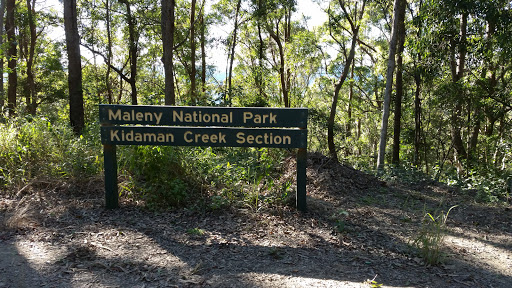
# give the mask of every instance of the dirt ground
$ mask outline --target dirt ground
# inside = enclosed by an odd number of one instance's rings
[[[212,211],[189,209],[160,212],[149,211],[130,199],[121,198],[121,209],[105,211],[102,179],[55,183],[39,180],[19,189],[15,195],[0,197],[0,288],[7,287],[380,287],[512,287],[512,210],[510,206],[484,206],[465,199],[457,189],[426,180],[406,185],[397,181],[383,182],[374,177],[334,162],[318,154],[310,154],[308,161],[308,212],[302,214],[291,207],[264,207],[257,211],[250,208],[231,208]],[[425,212],[446,211],[455,204],[447,219],[447,232],[443,247],[444,261],[439,265],[425,265],[410,243],[417,237]],[[290,158],[283,173],[284,178],[293,178],[295,161]]]

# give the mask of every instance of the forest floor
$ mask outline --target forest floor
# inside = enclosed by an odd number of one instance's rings
[[[37,180],[15,192],[0,194],[0,288],[7,287],[379,287],[449,287],[512,287],[512,210],[510,205],[490,206],[476,203],[457,189],[429,180],[408,184],[398,181],[383,182],[375,177],[334,162],[318,154],[310,154],[308,161],[308,212],[302,213],[291,207],[266,207],[259,210],[234,208],[205,211],[194,209],[152,212],[133,200],[121,198],[119,210],[105,210],[102,179],[60,182]],[[454,205],[459,205],[450,211],[446,224],[447,228],[442,250],[445,256],[443,264],[426,266],[411,244],[418,235],[426,212],[446,211]],[[283,177],[294,178],[295,162],[291,157],[284,165]]]

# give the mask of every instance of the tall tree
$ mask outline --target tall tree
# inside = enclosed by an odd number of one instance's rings
[[[396,91],[394,115],[394,124],[393,143],[392,162],[394,165],[398,165],[400,161],[400,139],[401,129],[402,107],[402,101],[404,92],[403,75],[403,56],[405,40],[406,36],[405,23],[405,15],[406,0],[402,0],[403,2],[403,9],[398,12],[404,14],[399,16],[400,20],[398,24],[397,54],[396,65]]]
[[[239,18],[240,9],[241,5],[241,0],[238,0],[236,6],[235,13],[234,26],[233,31],[231,36],[229,58],[227,81],[226,99],[228,103],[231,103],[232,94],[233,62],[234,64],[235,54],[235,50],[237,43],[238,28],[240,23]]]
[[[192,0],[191,4],[190,21],[190,40],[189,38],[190,44],[190,66],[189,70],[190,88],[190,99],[194,105],[197,104],[198,99],[197,95],[196,86],[196,49],[195,28],[196,0]]]
[[[5,28],[7,36],[8,46],[8,54],[7,52],[9,73],[8,78],[8,104],[9,116],[12,117],[15,115],[17,95],[16,96],[17,84],[17,74],[16,70],[17,62],[17,47],[15,31],[16,28],[15,23],[15,13],[16,5],[15,0],[6,0],[6,19]]]
[[[295,10],[295,1],[283,1],[283,3],[276,3],[269,1],[270,5],[265,7],[265,22],[266,30],[277,45],[277,50],[279,58],[278,68],[281,88],[282,100],[284,107],[290,107],[290,101],[289,97],[290,91],[290,69],[287,64],[285,47],[291,40],[291,31],[292,23],[291,18],[292,14]]]
[[[23,43],[27,46],[26,53],[27,61],[26,65],[27,81],[28,82],[25,88],[26,92],[25,93],[27,109],[30,114],[35,115],[37,106],[36,91],[36,86],[33,68],[34,64],[35,50],[37,38],[35,18],[35,0],[26,0],[27,10],[27,14],[29,23],[29,39],[28,43]]]
[[[451,112],[451,129],[452,143],[456,153],[456,162],[467,159],[467,154],[462,137],[462,119],[464,96],[465,93],[461,81],[463,80],[465,73],[465,69],[467,50],[467,29],[469,12],[463,11],[460,16],[459,33],[459,39],[452,38],[450,45],[451,54],[450,55],[451,59],[450,64],[453,85],[456,95],[454,108]]]
[[[70,115],[70,123],[76,135],[80,135],[84,127],[84,109],[82,85],[81,55],[80,52],[80,39],[78,31],[77,20],[78,17],[77,12],[76,0],[64,0],[64,21],[66,41],[68,60],[68,76]]]
[[[3,107],[5,102],[4,95],[5,97],[4,84],[3,86],[4,80],[4,75],[3,77],[4,69],[4,61],[5,55],[4,53],[0,53],[0,112]],[[0,0],[0,47],[3,47],[4,39],[4,18],[6,6],[6,0]],[[3,117],[3,113],[0,117],[0,118]]]
[[[175,19],[175,0],[161,0],[162,11],[161,16],[162,33],[163,53],[163,61],[165,77],[165,105],[176,105],[176,99],[174,85],[174,74],[173,59],[174,41]]]
[[[406,1],[404,0],[395,0],[394,2],[393,23],[389,48],[389,55],[386,76],[386,85],[385,89],[383,109],[381,126],[379,150],[377,161],[377,166],[379,170],[384,168],[386,144],[387,140],[387,131],[390,112],[390,104],[393,82],[393,76],[395,68],[395,59],[397,48],[398,31],[399,23],[404,21]]]
[[[343,0],[338,2],[343,13],[343,17],[348,22],[351,36],[351,40],[350,49],[347,51],[345,44],[334,37],[332,30],[337,26],[340,26],[339,18],[329,12],[329,24],[330,34],[334,41],[343,48],[343,52],[345,57],[345,61],[343,66],[343,70],[340,77],[336,82],[334,88],[334,93],[327,125],[328,127],[328,147],[330,156],[334,159],[338,159],[334,141],[334,128],[336,112],[337,109],[340,91],[351,70],[351,65],[353,65],[355,54],[356,45],[359,39],[359,34],[362,23],[364,13],[367,0],[362,0],[360,8],[358,7],[359,1],[355,4],[352,12]]]
[[[132,105],[137,105],[138,103],[137,89],[136,85],[137,81],[137,74],[138,52],[138,46],[139,36],[136,30],[136,20],[133,16],[131,11],[132,5],[130,1],[126,0],[119,0],[119,2],[125,4],[126,8],[126,20],[128,27],[129,62],[130,64],[130,77],[122,77],[130,84],[131,90],[131,101]]]

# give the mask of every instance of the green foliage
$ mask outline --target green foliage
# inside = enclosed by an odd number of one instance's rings
[[[390,182],[410,184],[420,183],[425,182],[432,181],[431,176],[416,168],[410,164],[405,164],[398,166],[391,166],[387,167],[381,171],[382,174],[378,175],[384,180]]]
[[[192,228],[187,230],[187,234],[194,236],[203,236],[205,233],[206,232],[202,229],[195,227],[197,228]]]
[[[131,196],[139,197],[145,200],[148,207],[157,209],[160,208],[173,207],[182,205],[193,196],[194,192],[187,180],[186,175],[182,167],[182,159],[179,149],[172,147],[148,146],[129,146],[120,148],[120,170],[124,170],[130,175],[134,176],[129,178],[133,183],[125,183],[125,186],[130,189],[124,192]]]
[[[451,210],[458,205],[449,208],[445,214],[443,211],[433,213],[433,214],[425,212],[421,226],[417,236],[413,241],[412,244],[417,248],[420,255],[428,265],[436,265],[441,263],[444,257],[444,255],[442,251],[444,238],[446,234],[446,221]]]
[[[282,203],[287,198],[290,186],[288,182],[280,185],[275,184],[276,180],[274,179],[277,166],[284,154],[280,149],[252,148],[197,148],[192,150],[192,158],[186,163],[194,163],[186,167],[188,171],[193,171],[194,175],[218,191],[212,200],[212,208],[216,209],[225,205],[227,200],[230,203],[245,203],[251,207],[256,208],[263,203],[273,203],[277,201]]]
[[[97,175],[103,169],[98,136],[98,129],[85,131],[84,136],[78,138],[74,136],[70,127],[61,123],[53,124],[44,118],[34,118],[27,116],[26,118],[20,117],[0,125],[0,185],[15,187],[39,177],[85,177]]]

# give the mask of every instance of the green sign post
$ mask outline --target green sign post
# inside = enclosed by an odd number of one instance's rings
[[[111,209],[118,207],[117,169],[116,145],[149,145],[184,146],[241,147],[255,147],[298,148],[297,157],[297,189],[296,200],[297,210],[306,211],[306,164],[307,142],[307,118],[308,110],[304,108],[243,108],[209,107],[157,106],[127,105],[110,105],[100,104],[99,109],[101,128],[101,140],[104,148],[106,208]]]

